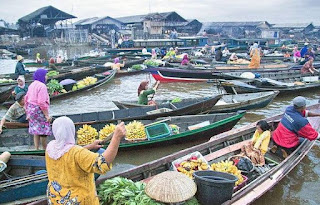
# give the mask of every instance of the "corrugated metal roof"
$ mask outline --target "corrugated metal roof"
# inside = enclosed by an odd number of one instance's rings
[[[227,27],[244,26],[258,26],[264,23],[266,22],[265,21],[257,21],[255,22],[205,22],[204,25],[206,25],[208,27]],[[265,23],[267,23],[268,25],[268,22]]]
[[[58,20],[63,20],[72,18],[76,18],[75,16],[71,15],[60,10],[52,6],[45,6],[47,7],[43,7],[19,19],[19,21],[28,22],[34,19],[36,19],[34,20],[40,19],[41,15],[45,13],[47,10],[51,9],[51,10],[56,12],[62,15],[59,17],[56,16],[53,20],[55,19]]]
[[[149,13],[151,14],[138,15],[122,17],[116,18],[118,20],[126,24],[133,23],[139,23],[143,22],[144,18],[149,15],[158,14],[156,13]],[[170,15],[176,12],[173,11],[171,12],[166,12],[158,13],[165,18],[166,18]],[[179,14],[176,15],[178,15],[183,19]]]
[[[313,23],[283,23],[281,24],[275,24],[274,23],[273,28],[305,28],[309,26],[309,25]]]

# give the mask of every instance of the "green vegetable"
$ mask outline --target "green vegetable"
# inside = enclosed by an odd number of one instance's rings
[[[131,69],[136,70],[142,70],[143,68],[144,67],[140,64],[135,64],[137,65],[133,65],[131,68]]]
[[[51,95],[55,92],[58,91],[56,92],[60,92],[63,88],[63,87],[58,81],[53,79],[54,80],[50,80],[50,81],[47,85],[48,90],[50,95]]]
[[[171,99],[171,103],[177,103],[183,101],[179,98],[177,97],[172,100]]]
[[[0,78],[0,84],[3,83],[11,83],[15,81],[11,79],[2,78],[1,80]]]
[[[159,63],[151,59],[149,60],[145,60],[143,64],[149,66],[156,66],[154,67],[159,66]]]
[[[48,78],[49,77],[55,76],[59,74],[59,72],[55,71],[49,71],[47,74]]]
[[[116,177],[111,179],[107,180],[98,187],[98,195],[100,199],[100,204],[103,205],[111,204],[112,205],[165,205],[150,198],[145,192],[145,184],[140,182],[134,182],[128,179],[119,177]],[[184,203],[186,205],[199,205],[199,204],[195,197],[194,197]]]

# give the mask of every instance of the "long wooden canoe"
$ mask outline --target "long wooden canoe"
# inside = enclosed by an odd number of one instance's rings
[[[266,106],[276,97],[279,92],[275,91],[268,91],[270,92],[249,93],[245,94],[231,95],[223,95],[222,97],[217,103],[210,111],[210,113],[216,113],[221,112],[219,113],[241,110],[245,110],[262,108]],[[130,101],[113,101],[114,104],[120,109],[126,109],[136,107],[146,107],[151,105],[143,105],[136,103],[138,102]],[[156,104],[166,104],[171,103],[171,100],[160,100],[156,102],[158,103]],[[182,99],[182,101],[187,101],[193,99]]]
[[[134,181],[145,181],[146,183],[154,176],[168,170],[172,170],[172,162],[177,159],[194,152],[200,152],[209,163],[210,164],[222,160],[239,153],[239,149],[250,140],[256,128],[256,123],[251,123],[251,124],[219,134],[211,138],[210,141],[197,145],[150,162],[138,166],[122,172],[107,174],[103,176],[100,176],[96,182],[97,186],[106,180],[118,176],[120,176],[128,178]],[[270,169],[260,175],[254,175],[248,180],[247,184],[232,195],[232,199],[224,203],[224,205],[231,204],[249,204],[261,196],[275,185],[295,167],[304,157],[312,147],[314,143],[314,141],[305,140],[296,150],[285,159],[276,155],[269,151],[266,154],[266,163],[270,165]],[[281,118],[282,114],[265,119],[274,127],[275,127]],[[310,123],[316,130],[320,131],[320,125],[319,118],[311,118]],[[315,110],[320,111],[320,104],[307,107],[310,110]],[[46,203],[46,197],[33,203],[38,205]]]
[[[167,136],[162,138],[138,141],[128,141],[123,139],[120,145],[120,149],[126,150],[129,149],[138,149],[143,148],[156,147],[165,145],[168,146],[175,143],[184,143],[188,141],[203,139],[208,139],[212,136],[231,129],[244,115],[246,111],[240,111],[233,113],[234,112],[217,114],[199,115],[194,115],[176,116],[164,118],[159,118],[155,120],[141,120],[142,123],[147,126],[157,124],[161,122],[169,124],[174,124],[178,126],[180,131],[178,134],[171,133]],[[43,155],[45,150],[33,150],[33,135],[28,134],[27,130],[21,130],[19,136],[16,136],[14,131],[20,132],[16,129],[11,132],[16,137],[15,140],[11,141],[7,138],[5,142],[3,139],[0,149],[0,153],[4,151],[9,151],[13,155]],[[98,131],[102,129],[107,123],[99,123],[92,126]],[[207,123],[204,127],[199,125],[199,128],[193,130],[189,129],[189,126],[200,124],[204,122]],[[83,126],[81,124],[76,124],[76,130]],[[53,140],[52,135],[47,140]]]

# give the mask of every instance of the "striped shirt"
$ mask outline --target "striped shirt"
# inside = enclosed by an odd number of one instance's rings
[[[25,110],[23,106],[21,106],[17,101],[12,105],[11,105],[9,109],[6,113],[5,116],[4,116],[6,120],[12,122],[10,121],[15,121],[20,117],[25,114]]]

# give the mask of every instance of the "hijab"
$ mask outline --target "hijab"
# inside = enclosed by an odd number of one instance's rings
[[[20,80],[22,81],[22,85],[19,85],[19,83],[18,83],[18,87],[21,87],[19,88],[24,89],[25,85],[25,78],[23,76],[19,76],[17,79],[17,83],[19,79]]]
[[[254,48],[252,49],[258,48],[258,44],[256,43],[254,43],[252,48]]]
[[[188,58],[188,54],[186,54],[184,55],[182,60],[188,61],[189,59]]]
[[[120,62],[119,58],[115,58],[114,60],[114,64],[116,64]]]
[[[139,86],[138,91],[138,96],[139,96],[141,91],[146,90],[145,87],[150,83],[147,81],[142,81]]]
[[[75,146],[75,127],[73,121],[69,118],[65,116],[61,117],[60,117],[55,120],[54,121],[52,125],[52,129],[55,140],[52,140],[48,145],[46,150],[49,157],[55,160],[59,159],[61,157],[66,153],[74,146]]]
[[[39,68],[41,69],[39,69],[36,71],[35,72],[33,75],[33,80],[36,80],[41,82],[45,84],[46,84],[46,79],[45,79],[47,72],[47,70],[43,69]]]

